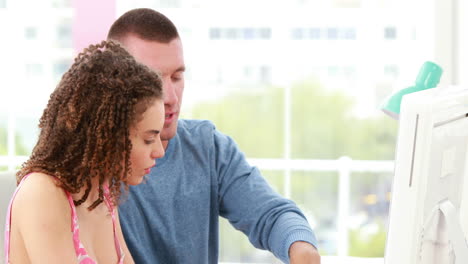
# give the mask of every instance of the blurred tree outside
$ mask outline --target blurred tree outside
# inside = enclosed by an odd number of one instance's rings
[[[7,130],[4,126],[0,126],[0,156],[4,156],[8,155],[7,142]],[[18,155],[29,155],[29,152],[24,143],[21,136],[17,133],[15,137],[15,154]],[[0,166],[0,171],[6,171],[8,170],[8,166]]]
[[[236,142],[242,150],[249,158],[279,158],[283,157],[284,149],[284,118],[283,114],[284,102],[283,98],[284,96],[283,89],[279,87],[271,87],[273,88],[257,90],[257,92],[241,93],[232,94],[216,101],[197,105],[191,111],[193,118],[211,120],[216,125],[217,129],[234,138]],[[243,90],[251,90],[249,87]]]
[[[354,98],[347,96],[341,91],[335,90],[329,91],[325,89],[317,82],[306,81],[293,86],[292,92],[292,158],[303,159],[337,159],[345,155],[356,160],[392,160],[394,156],[394,146],[396,138],[397,123],[382,114],[378,117],[363,119],[353,116]]]
[[[291,148],[292,158],[299,159],[336,159],[342,156],[347,156],[353,159],[370,160],[392,160],[394,156],[394,147],[397,129],[397,123],[382,114],[378,117],[363,119],[352,116],[354,104],[352,97],[347,96],[341,91],[329,91],[323,88],[318,82],[306,81],[292,86],[292,127]],[[218,129],[232,137],[249,158],[282,158],[284,150],[284,89],[280,87],[270,87],[260,90],[264,92],[251,93],[247,87],[248,92],[241,92],[227,96],[216,101],[200,104],[193,107],[191,112],[193,118],[212,120]]]
[[[7,155],[8,150],[7,149],[7,132],[5,128],[0,126],[0,155]]]
[[[29,153],[25,145],[21,136],[17,133],[15,136],[15,154],[20,156],[25,155],[29,155]],[[0,126],[0,155],[6,155],[8,154],[7,143],[7,129],[4,127]]]
[[[359,160],[393,160],[398,123],[383,115],[377,117],[359,118],[353,115],[354,99],[341,91],[335,90],[328,90],[313,79],[294,84],[291,89],[291,159],[337,159],[344,156]],[[284,158],[284,89],[280,87],[265,87],[254,92],[250,88],[242,89],[244,91],[231,94],[215,101],[198,104],[191,109],[191,118],[211,120],[221,132],[225,133],[233,138],[248,158]],[[291,185],[292,198],[306,214],[310,222],[314,222],[318,239],[325,245],[321,252],[328,255],[336,254],[336,249],[326,243],[334,243],[330,231],[336,224],[338,180],[337,173],[323,172],[309,172],[293,171]],[[359,227],[350,231],[350,254],[363,257],[370,256],[382,257],[385,240],[385,233],[376,232],[362,240],[358,240],[363,231]],[[362,204],[364,195],[375,185],[379,177],[351,177],[353,191],[351,199],[353,203]],[[221,237],[220,243],[226,247],[240,249],[240,254],[248,254],[252,246],[240,247],[239,244],[248,244],[247,238],[240,234],[233,235],[232,228],[221,222],[221,233],[230,233]],[[269,172],[262,173],[279,193],[283,191],[282,172]],[[234,256],[227,256],[228,252],[221,252],[219,260],[233,261],[258,261],[256,256],[241,256],[236,260]],[[362,247],[367,247],[368,254],[363,253]],[[353,207],[365,207],[365,205],[357,205]],[[376,219],[384,216],[378,215]]]
[[[351,245],[349,253],[350,256],[363,257],[373,257],[371,258],[383,257],[385,251],[386,233],[386,227],[380,220],[370,226],[364,228],[352,229],[350,232],[349,240]]]

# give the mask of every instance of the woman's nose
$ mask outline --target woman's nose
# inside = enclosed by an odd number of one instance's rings
[[[164,156],[165,152],[165,151],[163,147],[162,143],[159,139],[159,145],[158,143],[156,147],[151,153],[151,158],[154,159],[160,158]]]

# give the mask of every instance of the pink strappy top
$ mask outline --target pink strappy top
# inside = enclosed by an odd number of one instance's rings
[[[97,261],[93,260],[87,253],[84,247],[79,238],[79,227],[78,220],[76,212],[76,208],[74,204],[72,196],[69,192],[65,191],[71,208],[71,230],[73,234],[73,242],[78,261],[79,264],[97,264]],[[109,190],[106,185],[104,188],[104,201],[109,210],[111,214],[113,226],[114,240],[115,246],[117,253],[119,259],[118,264],[123,264],[124,254],[121,248],[119,240],[117,235],[115,210],[109,198]],[[17,187],[10,201],[8,209],[6,218],[5,231],[5,238],[4,249],[6,262],[5,263],[9,264],[10,235],[11,215],[12,206],[15,196],[25,180],[29,175],[24,176],[20,183]]]

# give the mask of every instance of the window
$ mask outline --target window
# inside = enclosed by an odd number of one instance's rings
[[[71,65],[71,62],[67,60],[61,60],[56,62],[55,62],[53,66],[53,72],[56,79],[60,79],[64,73],[68,70]]]
[[[254,39],[256,38],[256,34],[254,33],[256,33],[254,28],[244,28],[243,31],[243,38],[246,40]]]
[[[328,74],[333,77],[337,75],[338,75],[339,71],[339,67],[337,66],[329,66],[328,69]]]
[[[260,28],[259,31],[260,35],[259,33],[260,39],[270,39],[271,37],[271,29],[269,28]]]
[[[218,28],[210,28],[210,29],[209,33],[210,32],[209,36],[210,34],[210,39],[217,40],[215,39],[220,39],[221,37],[221,30]]]
[[[333,40],[338,38],[338,29],[336,28],[327,28],[327,38]]]
[[[37,28],[35,27],[26,27],[25,30],[25,38],[28,40],[32,40],[37,38]]]
[[[356,30],[353,28],[342,28],[340,32],[341,36],[339,36],[343,39],[353,40],[356,39]]]
[[[291,33],[292,37],[292,39],[299,40],[300,40],[304,38],[303,29],[301,28],[294,28]]]
[[[384,30],[384,38],[388,40],[392,40],[397,38],[397,31],[395,27],[385,27]]]
[[[71,6],[71,0],[52,0],[52,7],[55,8],[70,8]]]
[[[61,48],[72,48],[72,24],[71,20],[66,19],[68,20],[62,20],[57,27],[56,31],[57,36],[58,46]]]
[[[167,8],[177,8],[181,6],[180,0],[159,0],[160,4],[160,7]]]
[[[26,76],[31,77],[37,77],[43,74],[43,65],[36,63],[25,64],[25,72]]]
[[[11,165],[9,164],[5,158],[8,154],[8,142],[7,138],[8,134],[8,130],[7,132],[8,127],[6,119],[7,119],[6,116],[0,116],[0,171],[7,171]]]
[[[271,81],[271,70],[269,66],[265,66],[265,65],[260,67],[260,78],[259,78],[261,83],[270,83]]]
[[[355,78],[356,72],[356,70],[354,66],[344,66],[343,69],[343,74],[346,78],[351,79]]]
[[[309,31],[309,38],[312,39],[316,40],[321,38],[321,29],[319,28],[310,28]]]
[[[394,64],[384,65],[384,74],[392,78],[397,78],[399,74],[399,67],[396,65]]]
[[[8,154],[7,145],[7,134],[8,136],[7,129],[7,116],[1,115],[0,116],[0,156],[5,156]],[[0,164],[0,172],[2,169],[2,165],[7,165],[5,164]]]
[[[271,29],[267,28],[244,28],[231,27],[227,28],[209,28],[209,38],[213,40],[219,39],[228,40],[250,40],[267,39],[271,38]]]
[[[250,80],[252,76],[252,67],[250,66],[245,66],[244,69],[244,76],[246,80]]]
[[[227,30],[226,28],[224,32],[225,34],[225,38],[229,40],[234,40],[239,38],[239,30],[236,28],[227,28]]]

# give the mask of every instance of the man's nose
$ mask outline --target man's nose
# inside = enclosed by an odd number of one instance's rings
[[[167,105],[172,105],[177,104],[179,99],[176,92],[175,86],[170,79],[170,77],[168,77],[167,81],[166,79],[163,85],[163,96],[164,104]]]

